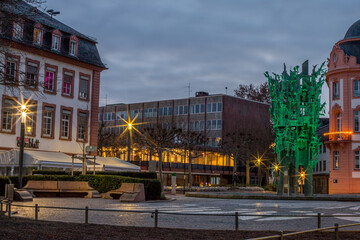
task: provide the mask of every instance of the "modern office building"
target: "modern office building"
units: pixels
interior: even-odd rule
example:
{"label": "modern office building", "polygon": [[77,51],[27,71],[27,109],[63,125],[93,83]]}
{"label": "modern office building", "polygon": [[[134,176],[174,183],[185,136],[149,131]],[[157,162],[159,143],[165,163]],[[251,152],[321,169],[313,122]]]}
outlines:
{"label": "modern office building", "polygon": [[[140,128],[152,124],[160,124],[163,126],[174,126],[183,130],[201,132],[208,140],[204,146],[199,146],[198,150],[199,154],[192,160],[193,182],[196,184],[226,184],[231,182],[233,171],[233,160],[223,153],[219,146],[221,139],[223,139],[226,133],[255,131],[258,132],[268,132],[270,128],[269,104],[248,100],[222,94],[218,94],[210,95],[205,92],[197,92],[195,97],[167,100],[146,102],[127,104],[117,104],[107,105],[100,108],[99,120],[102,125],[101,131],[107,133],[112,133],[119,136],[125,128],[123,119],[128,119],[128,112],[131,120],[137,116],[136,122],[142,122],[147,124],[137,126]],[[165,173],[165,184],[170,184],[170,173],[177,172],[178,184],[183,186],[184,172],[188,172],[188,159],[183,156],[167,152],[163,158],[164,163],[163,166]],[[140,165],[143,171],[149,171],[149,155],[144,151],[136,151],[134,148],[130,159]],[[126,160],[128,153],[126,147],[122,150],[108,148],[102,153],[107,156],[116,156]],[[251,171],[251,182],[255,185],[258,181],[256,171]],[[246,172],[240,172],[244,176]],[[151,160],[157,160],[156,157]]]}
{"label": "modern office building", "polygon": [[[0,61],[4,70],[1,76],[0,97],[1,124],[0,129],[0,150],[9,150],[18,148],[20,139],[20,105],[26,103],[25,144],[25,151],[30,150],[49,152],[61,152],[69,154],[83,153],[83,145],[97,146],[100,74],[106,67],[102,62],[96,46],[96,40],[79,32],[57,20],[52,16],[22,1],[17,1],[12,5],[3,5],[0,14],[0,40],[1,44]],[[1,159],[1,164],[6,163],[5,154]]]}
{"label": "modern office building", "polygon": [[328,70],[326,79],[330,94],[329,99],[329,113],[330,119],[329,140],[326,144],[330,152],[329,179],[329,194],[360,193],[360,127],[359,123],[360,113],[360,20],[352,25],[347,31],[344,38],[334,45],[328,61]]}

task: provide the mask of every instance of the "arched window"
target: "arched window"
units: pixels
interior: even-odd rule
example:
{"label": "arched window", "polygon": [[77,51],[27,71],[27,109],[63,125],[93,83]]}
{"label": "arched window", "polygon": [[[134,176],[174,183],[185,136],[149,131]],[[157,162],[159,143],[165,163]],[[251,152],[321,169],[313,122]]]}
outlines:
{"label": "arched window", "polygon": [[337,132],[341,132],[342,130],[342,114],[340,113],[339,112],[336,116],[336,130]]}

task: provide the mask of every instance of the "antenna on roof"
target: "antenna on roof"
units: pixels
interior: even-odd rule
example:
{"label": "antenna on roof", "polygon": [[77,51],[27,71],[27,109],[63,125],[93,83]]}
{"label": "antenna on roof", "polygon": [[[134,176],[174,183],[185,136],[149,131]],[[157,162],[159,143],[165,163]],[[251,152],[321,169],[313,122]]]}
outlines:
{"label": "antenna on roof", "polygon": [[52,9],[46,11],[51,17],[52,19],[52,17],[57,15],[60,14],[60,11],[55,11]]}

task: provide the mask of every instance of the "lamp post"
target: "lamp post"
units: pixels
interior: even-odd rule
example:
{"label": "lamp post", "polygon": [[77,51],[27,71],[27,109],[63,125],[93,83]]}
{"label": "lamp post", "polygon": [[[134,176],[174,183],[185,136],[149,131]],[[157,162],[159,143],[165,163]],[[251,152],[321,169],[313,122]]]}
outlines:
{"label": "lamp post", "polygon": [[132,127],[132,123],[128,123],[128,131],[129,129],[128,133],[129,131],[128,144],[128,150],[127,161],[130,162],[131,158],[131,135]]}
{"label": "lamp post", "polygon": [[23,188],[22,187],[23,168],[24,147],[25,126],[26,116],[26,107],[25,105],[21,105],[21,125],[20,140],[19,159],[19,189]]}

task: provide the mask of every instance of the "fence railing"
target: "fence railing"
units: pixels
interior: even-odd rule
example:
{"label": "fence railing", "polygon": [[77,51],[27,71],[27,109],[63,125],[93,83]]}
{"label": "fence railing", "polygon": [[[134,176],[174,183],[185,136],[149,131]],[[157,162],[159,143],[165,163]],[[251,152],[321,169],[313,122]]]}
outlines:
{"label": "fence railing", "polygon": [[237,231],[239,230],[239,217],[243,216],[246,217],[260,217],[281,217],[296,218],[300,217],[311,218],[317,218],[317,229],[306,230],[302,231],[288,233],[284,233],[280,230],[278,235],[266,236],[264,237],[254,238],[251,240],[263,240],[270,239],[274,238],[283,239],[288,236],[292,236],[302,234],[315,232],[329,230],[334,230],[334,238],[337,240],[339,239],[339,229],[349,227],[356,226],[360,226],[360,223],[341,225],[335,224],[334,227],[329,227],[321,228],[322,218],[341,217],[360,217],[360,214],[354,215],[328,215],[319,213],[310,215],[310,214],[305,215],[297,214],[275,214],[277,215],[269,214],[239,214],[239,212],[229,213],[192,213],[170,212],[162,212],[157,209],[152,210],[148,211],[130,210],[116,209],[106,209],[90,208],[87,206],[84,208],[64,207],[48,206],[39,206],[37,203],[33,206],[17,204],[13,204],[12,201],[4,200],[0,200],[0,217],[6,216],[11,218],[12,214],[12,207],[34,208],[34,219],[37,220],[39,219],[39,209],[52,209],[71,210],[84,211],[84,223],[87,224],[89,223],[89,211],[106,212],[116,212],[150,214],[154,221],[154,228],[158,227],[159,214],[168,215],[175,215],[198,216],[221,216],[234,217],[234,230]]}

